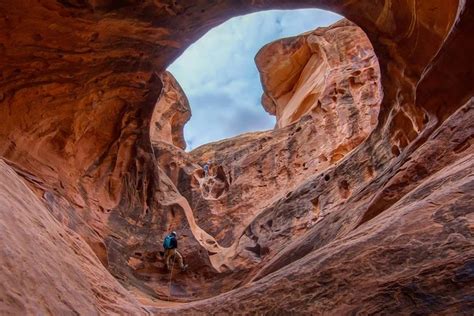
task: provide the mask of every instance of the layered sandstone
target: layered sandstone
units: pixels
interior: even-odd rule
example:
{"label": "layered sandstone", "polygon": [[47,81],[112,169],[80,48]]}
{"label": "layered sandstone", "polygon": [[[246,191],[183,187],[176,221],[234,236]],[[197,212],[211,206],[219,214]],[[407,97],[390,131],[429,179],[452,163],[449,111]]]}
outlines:
{"label": "layered sandstone", "polygon": [[[474,5],[469,1],[445,0],[412,3],[396,1],[200,1],[193,3],[166,1],[20,1],[0,3],[0,155],[11,167],[1,164],[2,233],[2,312],[17,313],[189,313],[271,312],[276,313],[419,313],[472,314],[473,264],[473,148],[473,65],[468,52],[473,50]],[[181,150],[178,129],[187,113],[170,122],[173,111],[186,103],[177,86],[163,71],[187,46],[212,27],[233,16],[264,9],[319,7],[343,14],[365,31],[378,57],[383,95],[376,123],[368,113],[382,93],[376,89],[365,91],[374,78],[368,74],[356,79],[351,61],[337,58],[331,46],[351,55],[351,45],[327,40],[336,30],[324,30],[269,45],[278,60],[286,51],[289,64],[307,57],[307,63],[272,73],[272,58],[264,58],[261,67],[266,94],[264,105],[279,118],[281,128],[276,131],[249,135],[201,148],[190,155]],[[356,135],[364,135],[355,142],[335,137],[346,130],[329,131],[314,123],[325,119],[316,100],[333,112],[340,110],[338,104],[349,105],[363,114],[357,121]],[[164,233],[171,228],[178,230],[190,271],[170,277],[157,254]],[[309,149],[330,151],[343,142],[349,147],[325,162]],[[215,161],[209,177],[203,180],[199,163],[210,158]],[[333,82],[344,89],[331,106]],[[327,81],[314,84],[313,72],[327,75]],[[370,60],[357,63],[363,69],[374,68]],[[349,71],[335,72],[338,62]],[[345,122],[343,111],[334,122]],[[271,189],[255,186],[273,182]],[[294,174],[284,172],[283,165],[288,165]],[[353,53],[366,51],[367,43]],[[305,54],[294,54],[301,45]],[[20,265],[26,261],[31,273]],[[273,161],[272,154],[283,154]],[[320,131],[326,139],[317,139]]]}
{"label": "layered sandstone", "polygon": [[[265,264],[246,286],[210,299],[166,310],[167,313],[230,313],[237,310],[243,313],[269,312],[273,313],[304,312],[311,314],[349,314],[355,311],[367,313],[406,313],[424,311],[433,313],[462,314],[472,311],[472,305],[464,300],[466,293],[471,293],[474,244],[472,237],[472,204],[474,197],[474,149],[470,144],[474,130],[474,100],[470,100],[430,136],[424,145],[409,155],[407,162],[398,170],[388,170],[376,176],[370,185],[356,192],[345,202],[334,205],[334,200],[341,200],[341,190],[327,178],[327,174],[348,180],[357,176],[348,170],[342,174],[335,174],[337,167],[312,178],[253,221],[246,234],[253,242],[247,250],[262,249],[265,245],[289,243]],[[315,223],[306,234],[290,240],[288,235],[293,233],[299,218],[314,214],[315,209],[326,209],[326,215]],[[264,261],[269,254],[260,250],[258,258]],[[433,159],[442,155],[442,159]]]}
{"label": "layered sandstone", "polygon": [[4,161],[0,159],[0,221],[1,225],[0,234],[1,245],[0,252],[0,272],[1,276],[0,289],[0,311],[1,315],[64,314],[94,314],[125,313],[138,314],[144,311],[134,296],[125,289],[105,268],[80,236],[54,219],[45,205],[27,186],[17,172]]}
{"label": "layered sandstone", "polygon": [[[380,72],[378,62],[370,42],[363,31],[355,25],[346,20],[342,20],[328,28],[321,28],[297,37],[282,39],[267,45],[256,55],[256,63],[260,73],[264,92],[262,103],[268,112],[276,116],[278,127],[285,127],[297,121],[304,115],[311,115],[317,120],[316,124],[333,125],[340,130],[335,135],[343,135],[347,138],[354,137],[346,130],[348,118],[352,115],[360,116],[363,123],[351,129],[361,129],[363,133],[368,134],[376,123],[382,92],[379,84],[380,78]],[[351,111],[353,104],[357,106],[358,112]]]}
{"label": "layered sandstone", "polygon": [[183,131],[185,123],[191,118],[191,112],[187,98],[179,84],[170,72],[164,72],[161,76],[161,80],[163,84],[162,92],[154,109],[151,120],[150,137],[152,142],[161,141],[171,144],[183,149],[186,149],[186,143],[184,139]]}

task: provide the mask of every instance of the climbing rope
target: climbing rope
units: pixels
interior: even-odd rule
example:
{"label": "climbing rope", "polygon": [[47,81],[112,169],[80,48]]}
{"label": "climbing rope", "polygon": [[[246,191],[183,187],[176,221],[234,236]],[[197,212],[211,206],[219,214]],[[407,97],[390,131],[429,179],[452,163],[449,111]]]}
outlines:
{"label": "climbing rope", "polygon": [[175,260],[176,256],[176,254],[174,254],[173,257],[173,259],[170,271],[169,282],[169,287],[168,285],[169,293],[169,298],[171,298],[171,288],[172,274]]}

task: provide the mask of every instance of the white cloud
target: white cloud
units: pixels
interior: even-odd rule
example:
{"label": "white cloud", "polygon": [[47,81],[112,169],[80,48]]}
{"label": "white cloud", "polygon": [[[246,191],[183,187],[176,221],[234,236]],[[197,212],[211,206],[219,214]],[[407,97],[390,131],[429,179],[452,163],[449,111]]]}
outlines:
{"label": "white cloud", "polygon": [[342,16],[326,11],[312,9],[284,11],[279,10],[259,12],[234,18],[211,30],[184,52],[168,69],[175,76],[188,97],[192,110],[192,118],[185,127],[185,137],[188,144],[188,149],[193,149],[202,144],[237,135],[249,131],[272,129],[276,120],[264,111],[260,103],[262,91],[258,73],[254,61],[254,57],[260,48],[271,41],[284,37],[293,36],[313,29],[319,26],[326,26],[339,20]]}

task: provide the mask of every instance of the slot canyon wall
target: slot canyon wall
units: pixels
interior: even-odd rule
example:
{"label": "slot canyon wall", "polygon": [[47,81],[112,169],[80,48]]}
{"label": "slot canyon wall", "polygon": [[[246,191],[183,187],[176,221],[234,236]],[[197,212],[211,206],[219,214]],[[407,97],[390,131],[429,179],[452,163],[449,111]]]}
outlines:
{"label": "slot canyon wall", "polygon": [[[0,2],[0,191],[1,257],[0,310],[1,314],[94,313],[144,314],[273,313],[343,314],[356,313],[424,313],[469,314],[474,309],[473,176],[473,64],[467,52],[473,51],[474,3],[460,0],[408,1],[264,1],[153,1],[22,0]],[[336,11],[358,25],[367,35],[349,21],[265,45],[256,57],[264,89],[262,105],[277,118],[276,130],[247,134],[184,152],[182,128],[190,116],[189,104],[180,86],[165,69],[177,56],[209,29],[233,16],[265,9],[315,7]],[[181,248],[190,267],[186,273],[174,273],[172,283],[158,255],[162,238],[170,228],[179,231]],[[200,165],[211,159],[210,175],[204,176]]]}

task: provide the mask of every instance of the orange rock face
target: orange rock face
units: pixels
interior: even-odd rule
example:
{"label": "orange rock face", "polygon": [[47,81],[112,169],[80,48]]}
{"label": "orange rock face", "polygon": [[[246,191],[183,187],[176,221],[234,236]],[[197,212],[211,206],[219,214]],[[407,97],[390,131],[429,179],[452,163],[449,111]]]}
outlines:
{"label": "orange rock face", "polygon": [[[284,127],[296,122],[304,115],[318,116],[317,121],[327,125],[331,124],[341,129],[346,126],[351,115],[357,115],[359,120],[371,122],[359,124],[358,128],[363,129],[362,133],[368,133],[376,123],[382,93],[380,83],[380,72],[378,62],[370,42],[362,30],[347,20],[343,20],[328,28],[322,28],[298,37],[283,39],[267,45],[256,55],[256,62],[260,72],[264,91],[262,102],[266,110],[271,114],[276,115],[278,127]],[[333,135],[339,135],[349,138],[354,137],[345,131],[341,130]],[[351,108],[355,104],[358,108],[357,114],[351,113]],[[336,114],[331,116],[328,112]]]}
{"label": "orange rock face", "polygon": [[14,170],[0,159],[0,219],[1,227],[0,234],[1,246],[0,267],[1,275],[0,296],[1,300],[0,313],[4,315],[23,314],[67,314],[126,313],[135,314],[143,312],[136,298],[121,286],[104,267],[91,249],[79,235],[54,219],[45,205],[27,186]]}
{"label": "orange rock face", "polygon": [[[1,238],[0,313],[19,314],[45,313],[190,314],[268,313],[349,314],[472,314],[474,247],[473,237],[474,147],[473,63],[468,52],[473,51],[474,4],[468,1],[437,0],[412,3],[397,1],[199,1],[194,4],[174,1],[20,1],[0,2],[0,234]],[[358,25],[367,34],[368,42],[358,28],[347,22],[267,45],[256,58],[265,92],[262,105],[277,117],[278,125],[274,131],[247,134],[184,153],[181,128],[190,115],[186,98],[174,79],[163,71],[181,52],[207,30],[233,16],[264,9],[320,7],[340,13]],[[167,273],[159,254],[163,236],[171,229],[178,231],[180,247],[190,268],[186,273]],[[213,160],[207,177],[201,167],[206,160]]]}
{"label": "orange rock face", "polygon": [[164,72],[161,77],[163,84],[162,94],[159,98],[152,115],[150,133],[151,142],[160,141],[167,142],[183,149],[186,149],[186,143],[184,139],[183,130],[185,123],[191,118],[191,112],[188,101],[186,96],[177,82],[169,72]]}

